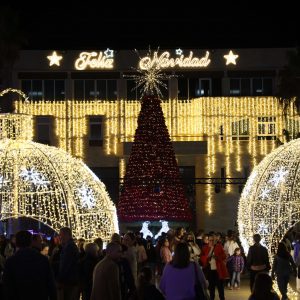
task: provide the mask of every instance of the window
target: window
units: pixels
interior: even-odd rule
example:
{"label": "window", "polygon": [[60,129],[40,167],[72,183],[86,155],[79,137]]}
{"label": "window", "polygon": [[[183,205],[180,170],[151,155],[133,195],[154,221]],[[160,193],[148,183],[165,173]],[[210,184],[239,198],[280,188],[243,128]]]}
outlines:
{"label": "window", "polygon": [[103,116],[90,116],[89,119],[89,145],[92,146],[102,146],[103,144]]}
{"label": "window", "polygon": [[258,140],[276,140],[276,117],[258,117]]}
{"label": "window", "polygon": [[85,101],[92,100],[116,100],[117,98],[117,80],[107,80],[105,79],[101,80],[97,80],[91,79],[93,80],[74,80],[74,99],[77,100],[87,100]]}
{"label": "window", "polygon": [[210,79],[206,79],[192,78],[194,79],[189,79],[189,99],[207,96],[211,95],[211,86]]}
{"label": "window", "polygon": [[136,84],[134,80],[127,80],[127,99],[130,100],[136,100],[140,98],[140,94],[138,92],[136,88]]}
{"label": "window", "polygon": [[189,78],[187,79],[178,79],[178,99],[183,100],[187,100],[200,97],[210,96],[211,94],[211,81],[210,79],[200,78]]}
{"label": "window", "polygon": [[249,119],[244,119],[234,122],[233,121],[231,126],[232,132],[232,140],[237,140],[244,141],[249,140]]}
{"label": "window", "polygon": [[187,100],[188,98],[188,79],[184,78],[185,79],[179,78],[178,81],[178,99],[181,100]]}
{"label": "window", "polygon": [[21,83],[21,88],[28,97],[32,100],[46,100],[50,101],[57,100],[64,100],[65,98],[65,81],[63,80],[57,80],[51,79],[53,80],[22,80]]}
{"label": "window", "polygon": [[231,78],[230,81],[230,95],[235,96],[248,96],[252,95],[256,96],[267,95],[273,95],[273,83],[272,78]]}
{"label": "window", "polygon": [[52,121],[52,120],[51,116],[37,116],[36,119],[36,141],[40,143],[50,145],[51,143],[51,133],[52,125],[51,127]]}

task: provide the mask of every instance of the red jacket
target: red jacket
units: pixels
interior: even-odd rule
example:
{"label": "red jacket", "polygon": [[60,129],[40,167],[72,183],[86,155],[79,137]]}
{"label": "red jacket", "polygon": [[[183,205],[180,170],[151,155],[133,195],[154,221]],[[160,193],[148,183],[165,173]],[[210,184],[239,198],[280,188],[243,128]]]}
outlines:
{"label": "red jacket", "polygon": [[[226,262],[226,256],[225,252],[221,243],[217,243],[215,246],[214,250],[214,254],[216,262],[217,272],[220,279],[224,279],[229,278],[228,269],[227,271]],[[209,257],[208,257],[211,247],[207,244],[208,245],[204,245],[201,251],[200,261],[204,269],[208,264],[209,262]]]}

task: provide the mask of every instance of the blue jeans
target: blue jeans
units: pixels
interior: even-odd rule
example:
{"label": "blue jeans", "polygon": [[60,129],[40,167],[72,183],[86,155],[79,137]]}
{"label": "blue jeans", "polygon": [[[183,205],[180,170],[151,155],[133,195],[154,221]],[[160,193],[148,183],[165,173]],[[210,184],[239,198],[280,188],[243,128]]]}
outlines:
{"label": "blue jeans", "polygon": [[231,283],[231,287],[234,287],[234,284],[236,281],[239,288],[240,284],[240,272],[237,272],[233,271],[232,276]]}

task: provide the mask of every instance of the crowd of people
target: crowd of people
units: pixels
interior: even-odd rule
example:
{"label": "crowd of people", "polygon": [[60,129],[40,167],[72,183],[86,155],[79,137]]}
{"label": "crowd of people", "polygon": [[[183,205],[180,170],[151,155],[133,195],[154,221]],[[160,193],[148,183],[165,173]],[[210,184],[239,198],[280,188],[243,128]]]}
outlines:
{"label": "crowd of people", "polygon": [[253,236],[253,243],[246,257],[234,231],[229,230],[226,235],[220,233],[210,232],[206,235],[202,230],[196,234],[181,227],[163,234],[156,242],[149,236],[144,238],[140,232],[128,232],[122,236],[115,232],[104,250],[103,241],[99,238],[92,242],[87,242],[83,239],[74,240],[70,227],[61,228],[58,236],[54,236],[49,243],[38,234],[32,234],[27,231],[20,231],[8,241],[4,237],[0,237],[0,245],[1,299],[10,300],[28,299],[35,300],[53,299],[64,300],[96,300],[104,299],[109,300],[158,300],[163,299],[172,300],[195,299],[214,300],[216,289],[220,300],[225,300],[225,288],[232,290],[240,290],[241,274],[249,270],[250,278],[250,288],[251,294],[248,300],[273,299],[279,299],[278,295],[272,290],[272,278],[276,280],[283,300],[287,299],[287,287],[291,274],[296,272],[296,264],[300,265],[300,235],[294,245],[294,258],[290,253],[292,245],[287,237],[279,243],[278,250],[271,267],[267,250],[260,242],[261,238],[258,233]]}

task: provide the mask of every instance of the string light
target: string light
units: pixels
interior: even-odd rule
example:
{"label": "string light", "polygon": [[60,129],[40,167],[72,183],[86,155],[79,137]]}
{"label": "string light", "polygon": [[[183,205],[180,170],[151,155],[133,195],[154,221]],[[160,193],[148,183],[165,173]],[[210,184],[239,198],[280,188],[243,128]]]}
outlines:
{"label": "string light", "polygon": [[75,237],[90,240],[100,237],[105,241],[109,241],[111,234],[118,231],[118,225],[115,206],[109,197],[104,185],[83,162],[72,157],[63,150],[33,142],[29,140],[23,140],[24,136],[32,136],[23,132],[29,130],[29,126],[21,131],[20,124],[29,124],[32,120],[31,116],[16,114],[1,114],[0,119],[0,124],[10,124],[10,128],[1,126],[0,143],[0,193],[1,203],[0,220],[22,216],[38,220],[58,232],[61,227],[67,226],[72,228]]}
{"label": "string light", "polygon": [[253,234],[257,233],[261,234],[271,257],[275,254],[279,242],[290,228],[300,220],[300,170],[299,166],[300,156],[300,139],[297,139],[279,147],[271,153],[266,156],[254,169],[246,184],[240,199],[238,214],[239,231],[243,247],[247,250],[252,243]]}
{"label": "string light", "polygon": [[[283,141],[282,129],[289,125],[290,132],[299,132],[299,120],[293,110],[288,111],[287,125],[282,113],[282,110],[276,98],[272,97],[203,97],[186,101],[182,101],[174,99],[161,103],[166,122],[172,141],[207,141],[207,155],[203,158],[201,176],[206,177],[220,177],[220,165],[222,161],[226,169],[226,177],[244,177],[243,168],[253,169],[262,158],[277,147],[275,139],[271,140],[264,139],[258,140],[259,117],[273,117],[277,119],[269,124],[275,124],[274,136]],[[75,157],[85,160],[88,146],[89,123],[87,116],[105,115],[103,143],[103,150],[106,155],[118,156],[119,142],[132,142],[137,125],[137,119],[141,106],[140,101],[127,100],[113,101],[100,100],[94,101],[77,101],[73,100],[49,102],[45,101],[36,101],[26,104],[22,102],[16,102],[16,111],[33,115],[53,116],[54,134],[57,139],[57,146],[67,151]],[[200,187],[205,195],[200,201],[205,201],[204,206],[207,214],[212,214],[215,210],[215,193],[213,185]],[[233,140],[232,129],[233,124],[238,124],[242,119],[248,129],[247,140]],[[231,191],[228,186],[223,192],[236,195],[235,186],[231,186]],[[121,162],[121,173],[124,174],[124,162]],[[230,162],[230,168],[226,165],[225,161]],[[222,135],[219,133],[222,126]],[[23,135],[28,134],[24,130]]]}

